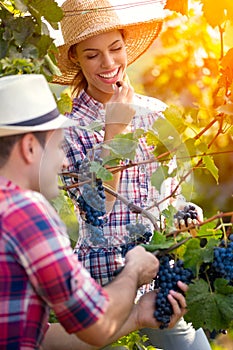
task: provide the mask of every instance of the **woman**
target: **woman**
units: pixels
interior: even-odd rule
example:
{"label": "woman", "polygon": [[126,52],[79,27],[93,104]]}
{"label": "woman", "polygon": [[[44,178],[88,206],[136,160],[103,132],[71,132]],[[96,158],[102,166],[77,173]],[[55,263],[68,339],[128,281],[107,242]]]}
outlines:
{"label": "woman", "polygon": [[[116,12],[109,2],[103,1],[67,0],[63,5],[64,17],[61,24],[64,41],[64,45],[59,47],[58,62],[62,75],[55,78],[54,82],[72,86],[73,96],[73,109],[68,117],[78,120],[80,125],[88,127],[93,121],[99,121],[103,123],[102,130],[93,132],[87,130],[73,129],[66,130],[66,140],[65,151],[69,162],[68,171],[77,170],[76,166],[88,156],[91,150],[97,146],[110,141],[116,134],[130,132],[140,128],[149,129],[158,118],[163,118],[163,112],[166,107],[164,103],[154,98],[135,94],[126,75],[126,68],[148,49],[161,31],[162,20],[159,16],[148,21],[123,24]],[[94,242],[92,227],[79,217],[80,229],[79,238],[75,250],[80,260],[96,280],[103,285],[109,282],[113,277],[114,271],[123,265],[123,259],[121,246],[131,241],[125,226],[130,223],[135,224],[138,220],[150,228],[150,223],[147,219],[132,213],[126,205],[112,197],[108,196],[107,201],[108,221],[100,228],[103,240],[98,243]],[[110,184],[115,189],[129,201],[143,208],[151,207],[162,196],[151,186],[150,177],[159,164],[152,163],[149,165],[130,168],[114,176]],[[202,329],[195,331],[192,326],[187,324],[182,319],[173,330],[154,330],[150,332],[150,344],[168,350],[174,349],[205,350],[210,350],[210,346]],[[152,155],[152,148],[146,144],[145,139],[141,137],[135,158],[136,162],[146,160]],[[172,178],[165,182],[165,194],[171,194],[176,186],[176,181]],[[78,189],[74,189],[69,192],[76,203],[79,195]],[[157,10],[153,14],[160,13],[164,5],[163,1],[156,1]],[[148,334],[149,330],[145,330],[143,334]]]}

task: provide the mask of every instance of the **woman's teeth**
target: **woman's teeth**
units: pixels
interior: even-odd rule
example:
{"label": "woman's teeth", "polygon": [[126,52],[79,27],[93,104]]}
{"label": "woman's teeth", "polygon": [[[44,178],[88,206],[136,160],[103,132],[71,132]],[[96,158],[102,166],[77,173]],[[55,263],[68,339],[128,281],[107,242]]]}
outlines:
{"label": "woman's teeth", "polygon": [[110,73],[103,74],[99,74],[100,77],[108,79],[112,78],[116,76],[118,72],[118,69],[116,69],[116,70]]}

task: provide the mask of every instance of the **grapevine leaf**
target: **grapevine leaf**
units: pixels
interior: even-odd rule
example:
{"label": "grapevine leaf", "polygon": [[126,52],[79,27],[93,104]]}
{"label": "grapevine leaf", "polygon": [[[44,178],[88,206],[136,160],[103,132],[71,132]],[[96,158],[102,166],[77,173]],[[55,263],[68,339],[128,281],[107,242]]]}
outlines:
{"label": "grapevine leaf", "polygon": [[199,269],[200,267],[203,262],[206,263],[211,262],[213,259],[213,251],[214,247],[218,244],[218,240],[212,239],[209,240],[206,245],[202,248],[200,247],[200,243],[198,239],[191,239],[186,245],[186,250],[183,257],[184,261],[185,267],[192,269],[193,273],[197,273],[198,275]]}
{"label": "grapevine leaf", "polygon": [[198,148],[199,152],[204,153],[208,151],[208,149],[207,145],[203,142],[199,143],[197,146],[197,150]]}
{"label": "grapevine leaf", "polygon": [[153,252],[159,249],[166,249],[171,247],[174,243],[174,242],[175,241],[166,239],[165,235],[157,231],[155,231],[149,244],[143,245],[146,250],[152,252]]}
{"label": "grapevine leaf", "polygon": [[212,175],[215,179],[218,185],[219,182],[218,181],[218,169],[215,164],[212,157],[210,156],[204,156],[203,159],[203,161],[205,165],[208,170]]}
{"label": "grapevine leaf", "polygon": [[96,174],[96,177],[102,179],[104,181],[112,180],[112,176],[113,177],[110,171],[103,167],[99,162],[91,161],[90,164],[90,171]]}
{"label": "grapevine leaf", "polygon": [[177,210],[173,205],[169,205],[167,208],[162,211],[162,215],[166,218],[166,226],[169,228],[173,227],[174,223],[174,215],[176,214]]}
{"label": "grapevine leaf", "polygon": [[[224,280],[226,279],[219,278],[215,280],[215,285],[214,283],[215,291],[217,292],[224,295],[233,294],[233,287],[228,284],[228,281]],[[233,315],[232,318],[233,320]]]}
{"label": "grapevine leaf", "polygon": [[115,167],[113,166],[118,166],[121,160],[121,158],[119,157],[109,155],[109,156],[104,157],[103,162],[102,164],[105,165],[111,166]]}
{"label": "grapevine leaf", "polygon": [[216,231],[217,221],[212,221],[210,222],[205,223],[205,225],[199,227],[197,233],[198,231],[198,236],[203,236],[207,237],[209,236],[213,236],[213,234],[218,235],[222,235],[222,233],[220,229],[217,229]]}
{"label": "grapevine leaf", "polygon": [[186,300],[188,308],[188,312],[185,316],[185,320],[192,323],[195,329],[202,328],[210,330],[210,331],[223,329],[227,329],[229,326],[233,316],[233,287],[227,286],[227,281],[221,279],[215,281],[215,291],[210,291],[208,283],[201,279],[201,280],[196,281],[192,284],[190,284],[189,289],[186,294]]}
{"label": "grapevine leaf", "polygon": [[188,13],[188,0],[179,0],[173,1],[175,0],[167,0],[164,8],[169,10],[179,12],[183,15],[187,15]]}
{"label": "grapevine leaf", "polygon": [[62,10],[54,0],[46,0],[46,7],[43,0],[33,0],[29,2],[28,3],[28,7],[30,11],[34,14],[37,14],[37,16],[43,17],[56,29],[55,23],[60,21],[61,20],[63,16],[63,12]]}
{"label": "grapevine leaf", "polygon": [[18,10],[25,13],[26,11],[27,13],[27,7],[24,2],[24,1],[19,0],[15,0],[15,5]]}
{"label": "grapevine leaf", "polygon": [[147,132],[146,135],[146,141],[148,146],[154,146],[154,147],[159,143],[158,136],[159,135],[157,135],[152,131],[151,130]]}
{"label": "grapevine leaf", "polygon": [[104,181],[108,181],[112,180],[113,176],[110,171],[103,167],[99,168],[99,169],[96,174],[97,178],[99,178],[103,180]]}
{"label": "grapevine leaf", "polygon": [[161,164],[151,176],[151,185],[155,187],[158,191],[160,188],[162,183],[168,176],[168,170],[169,170],[167,166],[162,166]]}
{"label": "grapevine leaf", "polygon": [[58,197],[55,198],[52,202],[52,204],[63,222],[65,223],[71,241],[71,245],[74,247],[77,241],[78,237],[79,224],[78,223],[76,214],[74,209],[74,205],[72,201],[69,196],[68,197],[64,191],[60,191]]}
{"label": "grapevine leaf", "polygon": [[61,93],[60,98],[57,102],[58,108],[61,114],[63,114],[71,112],[72,108],[72,102],[70,96],[66,93]]}
{"label": "grapevine leaf", "polygon": [[203,4],[203,13],[208,23],[214,28],[219,25],[220,25],[226,20],[225,11],[225,4],[226,6],[225,0],[212,2],[214,1],[211,0],[201,0]]}
{"label": "grapevine leaf", "polygon": [[99,121],[96,121],[88,125],[83,126],[79,125],[79,128],[90,132],[97,131],[99,131],[103,129],[103,123]]}
{"label": "grapevine leaf", "polygon": [[135,154],[137,146],[137,142],[133,140],[121,138],[115,138],[112,140],[107,144],[105,143],[103,146],[103,148],[110,150],[116,157],[125,158],[133,160],[135,158]]}
{"label": "grapevine leaf", "polygon": [[[159,118],[153,124],[153,129],[157,134],[158,132],[158,138],[160,142],[160,143],[164,144],[167,149],[172,150],[181,144],[181,134],[177,128],[180,129],[176,123],[176,117],[174,122],[170,121],[172,120]],[[179,124],[185,125],[183,124],[180,119]]]}
{"label": "grapevine leaf", "polygon": [[144,135],[145,131],[146,130],[140,129],[136,129],[134,132],[134,139],[136,139],[140,138]]}
{"label": "grapevine leaf", "polygon": [[184,132],[186,128],[186,126],[182,117],[182,113],[180,109],[176,106],[170,106],[165,110],[164,115],[169,123],[173,125],[178,132],[180,134]]}
{"label": "grapevine leaf", "polygon": [[135,140],[134,135],[134,133],[128,133],[124,134],[117,134],[115,137],[115,139],[124,139]]}
{"label": "grapevine leaf", "polygon": [[195,239],[191,239],[187,244],[186,246],[186,250],[183,257],[184,261],[185,267],[192,269],[193,272],[195,272],[197,267],[198,269],[203,261],[200,255],[200,246],[199,241]]}

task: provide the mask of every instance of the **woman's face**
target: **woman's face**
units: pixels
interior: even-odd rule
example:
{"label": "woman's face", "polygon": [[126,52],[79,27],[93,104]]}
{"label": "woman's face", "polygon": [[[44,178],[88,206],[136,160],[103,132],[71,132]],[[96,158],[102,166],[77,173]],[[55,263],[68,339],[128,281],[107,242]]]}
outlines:
{"label": "woman's face", "polygon": [[87,39],[76,45],[76,57],[81,67],[83,73],[87,81],[88,86],[87,89],[88,94],[97,100],[103,103],[107,102],[111,97],[114,91],[112,85],[118,81],[123,79],[127,63],[127,56],[123,38],[120,32],[117,30],[97,35],[91,38]]}

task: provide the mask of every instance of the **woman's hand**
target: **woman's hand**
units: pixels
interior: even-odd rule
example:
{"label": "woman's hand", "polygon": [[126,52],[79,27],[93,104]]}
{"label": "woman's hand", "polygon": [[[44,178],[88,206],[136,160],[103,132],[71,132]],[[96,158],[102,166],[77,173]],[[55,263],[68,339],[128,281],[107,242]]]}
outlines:
{"label": "woman's hand", "polygon": [[124,132],[127,126],[130,124],[135,113],[135,109],[134,109],[132,104],[134,91],[128,80],[123,80],[118,82],[114,87],[114,93],[109,101],[105,106],[106,111],[105,128],[105,132],[110,132],[110,134],[113,138],[117,134]]}

